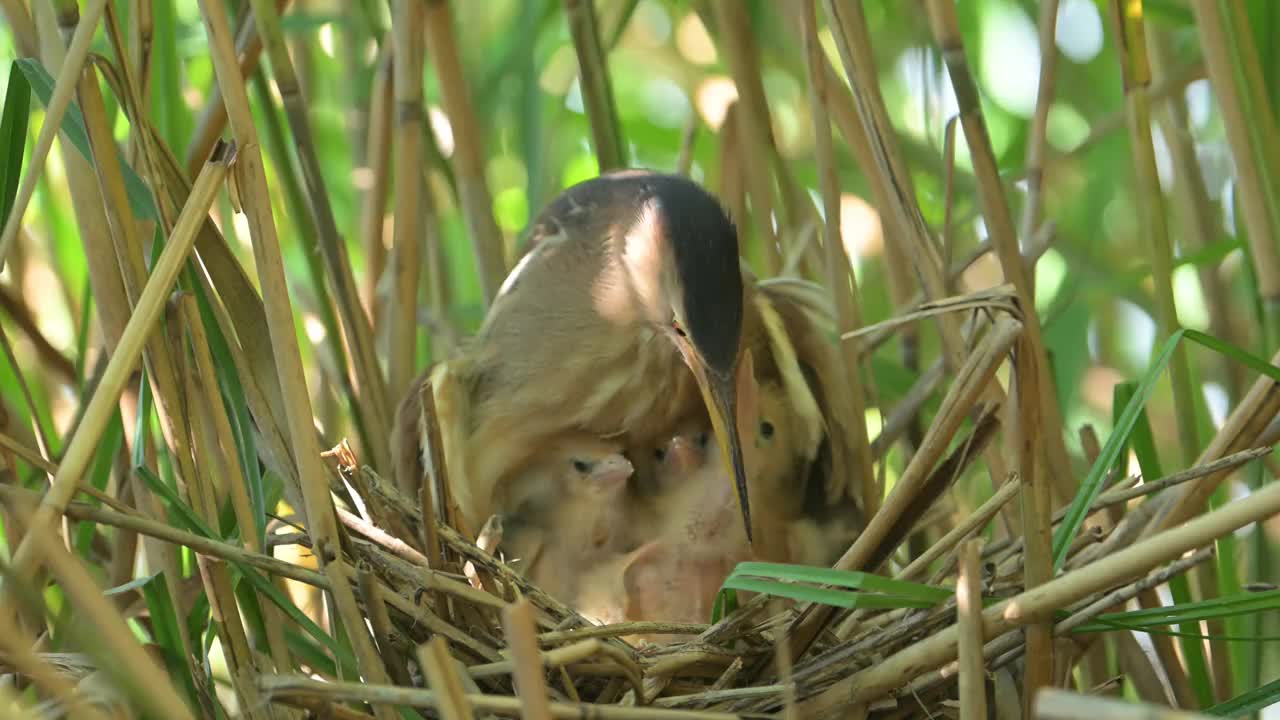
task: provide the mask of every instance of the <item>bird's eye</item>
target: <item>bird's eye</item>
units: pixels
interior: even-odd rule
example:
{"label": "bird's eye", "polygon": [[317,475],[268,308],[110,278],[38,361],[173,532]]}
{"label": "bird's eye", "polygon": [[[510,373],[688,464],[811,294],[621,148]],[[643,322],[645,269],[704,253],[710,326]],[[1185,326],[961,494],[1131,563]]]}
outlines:
{"label": "bird's eye", "polygon": [[702,432],[704,433],[699,434],[696,439],[699,446],[705,448],[709,441],[710,437],[707,432]]}
{"label": "bird's eye", "polygon": [[774,433],[774,427],[772,423],[767,421],[762,421],[760,427],[761,434],[766,440],[772,437]]}
{"label": "bird's eye", "polygon": [[686,332],[677,321],[673,320],[672,325],[673,330],[680,338],[688,337]]}
{"label": "bird's eye", "polygon": [[587,473],[590,469],[590,464],[585,461],[574,459],[573,464],[574,470],[580,473]]}
{"label": "bird's eye", "polygon": [[666,452],[665,448],[658,448],[654,450],[654,457],[656,461],[661,462],[665,459]]}

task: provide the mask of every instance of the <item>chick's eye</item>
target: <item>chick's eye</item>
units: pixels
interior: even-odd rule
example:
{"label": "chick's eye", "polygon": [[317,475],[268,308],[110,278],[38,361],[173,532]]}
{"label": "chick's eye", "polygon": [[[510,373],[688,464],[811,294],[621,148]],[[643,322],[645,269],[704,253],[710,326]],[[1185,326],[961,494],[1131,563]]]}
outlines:
{"label": "chick's eye", "polygon": [[580,473],[587,473],[590,469],[590,464],[585,461],[581,460],[574,460],[573,463],[574,470]]}
{"label": "chick's eye", "polygon": [[678,336],[683,338],[687,336],[686,332],[683,328],[677,321],[673,320],[672,325],[673,330]]}
{"label": "chick's eye", "polygon": [[772,423],[767,421],[763,421],[760,426],[760,431],[763,438],[768,439],[772,437],[775,429]]}
{"label": "chick's eye", "polygon": [[708,433],[704,432],[699,434],[696,439],[699,446],[705,448],[709,441],[710,437]]}

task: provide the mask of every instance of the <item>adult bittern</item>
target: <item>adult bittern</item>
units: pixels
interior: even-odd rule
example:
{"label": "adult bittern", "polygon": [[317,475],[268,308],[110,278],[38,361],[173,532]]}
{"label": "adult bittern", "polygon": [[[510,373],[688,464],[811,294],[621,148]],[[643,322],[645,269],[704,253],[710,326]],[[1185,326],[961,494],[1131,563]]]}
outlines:
{"label": "adult bittern", "polygon": [[513,512],[504,488],[558,438],[583,432],[623,444],[637,468],[632,491],[652,494],[652,450],[662,446],[683,420],[701,414],[711,427],[748,536],[752,533],[747,474],[736,424],[735,371],[745,351],[752,352],[755,379],[775,397],[779,417],[771,422],[789,432],[786,452],[761,464],[779,473],[772,481],[779,493],[801,498],[813,494],[832,504],[854,495],[847,428],[863,419],[850,417],[833,330],[821,288],[795,280],[757,281],[741,267],[735,228],[714,197],[687,178],[628,170],[572,186],[550,204],[533,225],[529,250],[503,284],[479,332],[452,359],[437,366],[401,404],[396,428],[401,482],[412,487],[422,476],[415,457],[404,450],[426,448],[420,392],[432,392],[450,482],[447,489],[467,528],[476,529],[492,514]]}
{"label": "adult bittern", "polygon": [[451,476],[463,478],[451,490],[472,528],[489,516],[495,491],[538,449],[561,433],[581,431],[622,440],[627,446],[647,445],[682,417],[704,407],[733,478],[744,524],[750,527],[750,510],[738,436],[731,420],[735,413],[734,374],[740,352],[744,311],[744,287],[735,228],[716,200],[693,181],[676,176],[630,171],[601,176],[570,188],[552,202],[534,225],[530,250],[504,282],[478,334],[456,358],[440,366],[431,379]]}

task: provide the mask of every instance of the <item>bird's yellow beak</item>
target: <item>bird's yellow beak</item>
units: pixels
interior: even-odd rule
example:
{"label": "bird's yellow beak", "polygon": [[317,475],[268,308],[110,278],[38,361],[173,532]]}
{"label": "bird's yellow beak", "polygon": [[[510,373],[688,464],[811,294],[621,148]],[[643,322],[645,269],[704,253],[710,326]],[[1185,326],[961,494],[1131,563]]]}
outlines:
{"label": "bird's yellow beak", "polygon": [[704,364],[699,359],[685,355],[699,387],[711,421],[713,431],[727,467],[732,467],[736,492],[748,542],[752,541],[752,526],[747,487],[747,480],[737,420],[737,406],[738,402],[735,373],[723,378],[715,373],[708,373]]}

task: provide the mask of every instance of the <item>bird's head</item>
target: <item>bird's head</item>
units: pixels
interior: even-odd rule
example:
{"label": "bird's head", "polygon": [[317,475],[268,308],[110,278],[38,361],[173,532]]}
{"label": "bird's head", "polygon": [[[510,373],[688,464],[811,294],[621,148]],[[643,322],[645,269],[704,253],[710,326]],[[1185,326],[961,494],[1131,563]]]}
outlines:
{"label": "bird's head", "polygon": [[728,467],[732,467],[737,494],[748,538],[751,534],[750,512],[740,438],[735,420],[737,408],[736,373],[740,356],[744,306],[744,290],[736,229],[717,200],[697,184],[679,176],[654,176],[646,185],[648,196],[639,206],[638,214],[627,230],[623,259],[646,320],[675,347],[691,371],[702,394],[718,444]]}

